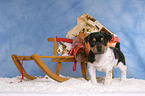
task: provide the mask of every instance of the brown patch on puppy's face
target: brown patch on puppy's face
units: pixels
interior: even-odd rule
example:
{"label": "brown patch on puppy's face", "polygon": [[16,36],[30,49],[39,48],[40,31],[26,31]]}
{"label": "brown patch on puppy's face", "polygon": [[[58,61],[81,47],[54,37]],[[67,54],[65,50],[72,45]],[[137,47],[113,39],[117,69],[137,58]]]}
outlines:
{"label": "brown patch on puppy's face", "polygon": [[86,40],[84,41],[89,42],[90,46],[90,50],[95,54],[102,54],[106,51],[107,47],[108,40],[109,41],[111,41],[112,37],[111,35],[104,32],[94,32],[96,33],[92,33],[84,39]]}
{"label": "brown patch on puppy's face", "polygon": [[90,45],[90,49],[93,53],[97,54],[101,54],[105,52],[107,48],[108,47],[102,44],[97,44],[99,45],[94,45],[92,48]]}

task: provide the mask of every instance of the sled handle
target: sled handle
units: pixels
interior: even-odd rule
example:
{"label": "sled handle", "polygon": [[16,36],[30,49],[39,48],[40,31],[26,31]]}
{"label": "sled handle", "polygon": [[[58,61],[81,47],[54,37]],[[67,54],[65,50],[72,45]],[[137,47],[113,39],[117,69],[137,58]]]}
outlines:
{"label": "sled handle", "polygon": [[54,48],[54,56],[57,56],[57,42],[56,38],[48,38],[48,42],[49,41],[53,42]]}

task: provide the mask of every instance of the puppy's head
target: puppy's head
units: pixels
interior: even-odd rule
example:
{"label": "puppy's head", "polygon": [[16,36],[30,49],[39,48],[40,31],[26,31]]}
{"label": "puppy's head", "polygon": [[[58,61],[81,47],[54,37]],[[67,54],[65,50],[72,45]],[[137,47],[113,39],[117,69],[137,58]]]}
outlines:
{"label": "puppy's head", "polygon": [[92,33],[86,37],[84,38],[86,39],[84,39],[87,44],[88,42],[90,46],[90,50],[95,54],[102,54],[106,51],[108,40],[110,42],[112,38],[112,36],[111,35],[104,32],[95,32],[93,33]]}

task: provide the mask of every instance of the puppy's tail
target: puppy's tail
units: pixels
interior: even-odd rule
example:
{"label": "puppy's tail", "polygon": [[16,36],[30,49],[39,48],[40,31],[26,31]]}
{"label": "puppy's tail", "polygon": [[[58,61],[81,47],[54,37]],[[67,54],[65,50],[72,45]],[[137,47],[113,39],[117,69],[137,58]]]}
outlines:
{"label": "puppy's tail", "polygon": [[120,42],[116,43],[115,49],[116,48],[120,50]]}

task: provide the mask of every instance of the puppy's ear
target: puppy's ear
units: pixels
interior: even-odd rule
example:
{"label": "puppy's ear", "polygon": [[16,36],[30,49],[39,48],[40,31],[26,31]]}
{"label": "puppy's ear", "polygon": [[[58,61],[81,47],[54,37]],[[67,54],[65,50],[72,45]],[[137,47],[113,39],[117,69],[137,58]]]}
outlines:
{"label": "puppy's ear", "polygon": [[89,39],[90,35],[89,35],[84,38],[84,39],[86,43],[90,40]]}
{"label": "puppy's ear", "polygon": [[112,35],[108,33],[104,32],[102,32],[108,40],[110,42],[112,39]]}
{"label": "puppy's ear", "polygon": [[112,39],[112,35],[110,34],[108,34],[108,40],[110,43]]}

